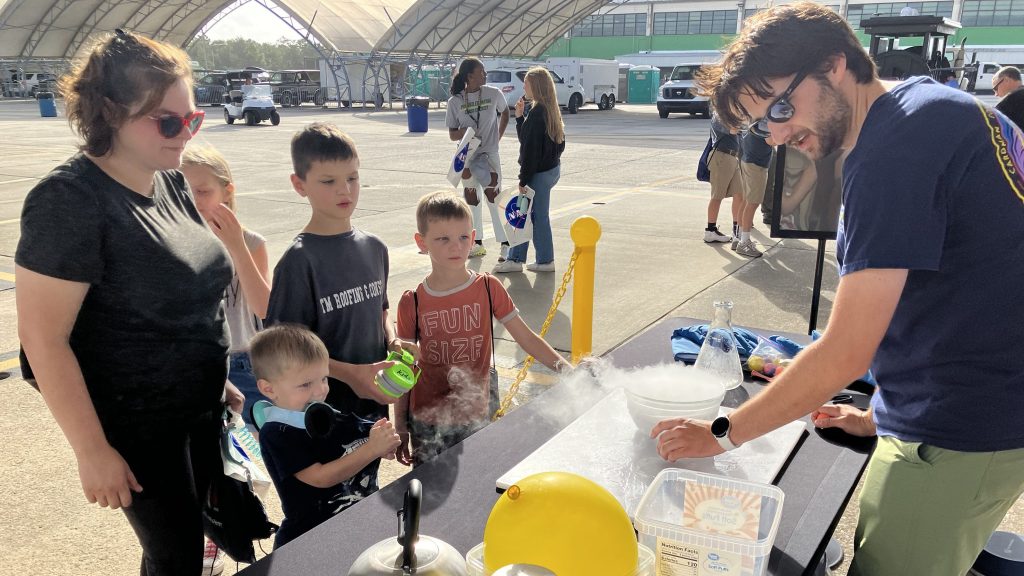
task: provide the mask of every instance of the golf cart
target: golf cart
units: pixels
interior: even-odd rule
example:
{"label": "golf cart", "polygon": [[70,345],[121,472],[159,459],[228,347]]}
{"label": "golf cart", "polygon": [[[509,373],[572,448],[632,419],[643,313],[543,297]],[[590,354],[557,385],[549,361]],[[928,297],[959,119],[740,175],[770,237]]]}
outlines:
{"label": "golf cart", "polygon": [[251,85],[242,85],[240,90],[231,90],[225,97],[225,101],[223,105],[226,124],[233,124],[236,119],[244,119],[246,124],[252,126],[269,119],[274,126],[280,124],[280,117],[273,100],[271,86],[267,84],[255,84]]}

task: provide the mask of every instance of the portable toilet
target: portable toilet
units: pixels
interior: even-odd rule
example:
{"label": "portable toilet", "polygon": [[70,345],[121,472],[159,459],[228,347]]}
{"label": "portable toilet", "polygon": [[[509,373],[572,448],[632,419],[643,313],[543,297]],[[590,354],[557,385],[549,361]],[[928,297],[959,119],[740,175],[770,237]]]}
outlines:
{"label": "portable toilet", "polygon": [[632,104],[648,104],[657,102],[658,91],[660,86],[660,70],[654,66],[642,65],[633,67],[629,71],[629,79],[628,84],[629,88],[628,97],[628,102]]}
{"label": "portable toilet", "polygon": [[440,77],[440,72],[437,67],[429,66],[424,66],[421,68],[410,68],[409,73],[409,91],[410,95],[421,96],[432,96],[432,87],[437,84],[436,78]]}

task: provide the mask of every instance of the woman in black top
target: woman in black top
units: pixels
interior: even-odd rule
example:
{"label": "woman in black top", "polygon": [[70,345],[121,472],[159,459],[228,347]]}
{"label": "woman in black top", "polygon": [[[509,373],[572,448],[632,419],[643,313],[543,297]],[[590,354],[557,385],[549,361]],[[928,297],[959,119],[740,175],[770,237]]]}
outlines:
{"label": "woman in black top", "polygon": [[[517,131],[520,143],[519,165],[519,189],[521,194],[528,185],[534,192],[532,211],[533,241],[536,251],[536,261],[528,265],[526,269],[537,272],[553,272],[555,268],[550,217],[550,204],[551,192],[560,177],[560,158],[565,146],[563,125],[553,80],[549,72],[541,67],[533,67],[527,73],[524,80],[525,98],[532,100],[532,108],[527,116],[525,112],[525,99],[520,99],[516,104],[515,110]],[[494,273],[520,272],[527,257],[529,244],[525,243],[514,247],[510,252],[508,259],[494,267]]]}
{"label": "woman in black top", "polygon": [[232,274],[228,254],[198,213],[179,167],[182,151],[202,123],[203,115],[192,103],[190,58],[178,48],[122,31],[100,41],[62,84],[69,121],[84,141],[81,151],[43,178],[27,195],[21,217],[22,232],[16,254],[18,329],[24,350],[23,375],[35,384],[74,451],[85,497],[103,507],[123,509],[143,548],[141,573],[148,576],[200,574],[203,554],[201,506],[211,475],[220,473],[219,438],[221,409],[227,386],[232,405],[241,409],[241,395],[226,383],[228,342],[222,307],[223,296]]}

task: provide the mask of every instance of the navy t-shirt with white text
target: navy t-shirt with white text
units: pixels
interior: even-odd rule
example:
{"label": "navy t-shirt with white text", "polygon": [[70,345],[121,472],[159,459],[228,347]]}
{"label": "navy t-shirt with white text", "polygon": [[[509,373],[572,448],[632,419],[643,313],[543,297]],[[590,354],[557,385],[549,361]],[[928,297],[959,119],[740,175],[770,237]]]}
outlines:
{"label": "navy t-shirt with white text", "polygon": [[1024,135],[1004,116],[971,97],[922,77],[898,85],[872,103],[856,144],[844,164],[843,191],[844,206],[837,241],[837,255],[843,276],[865,269],[908,269],[906,286],[871,366],[880,385],[872,401],[879,434],[959,451],[976,452],[1024,448],[1024,427],[1019,419],[1024,410],[1024,362],[1019,351],[1024,341],[1024,158]]}

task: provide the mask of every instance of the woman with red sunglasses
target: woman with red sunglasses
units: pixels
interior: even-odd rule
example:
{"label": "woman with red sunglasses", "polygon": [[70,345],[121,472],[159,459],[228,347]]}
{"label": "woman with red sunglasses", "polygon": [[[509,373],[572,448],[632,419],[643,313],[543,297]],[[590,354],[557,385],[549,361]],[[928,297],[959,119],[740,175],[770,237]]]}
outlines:
{"label": "woman with red sunglasses", "polygon": [[[124,511],[143,548],[142,575],[200,574],[203,548],[201,502],[212,474],[220,473],[219,439],[221,410],[226,386],[228,341],[220,303],[232,273],[228,254],[198,213],[179,168],[183,149],[203,121],[192,102],[189,58],[181,49],[119,30],[98,43],[61,83],[69,121],[82,139],[81,151],[44,177],[26,197],[21,218],[22,232],[16,255],[18,327],[23,350],[23,374],[39,391],[74,451],[83,490],[89,502]],[[233,390],[229,397],[240,408],[240,396]]]}

